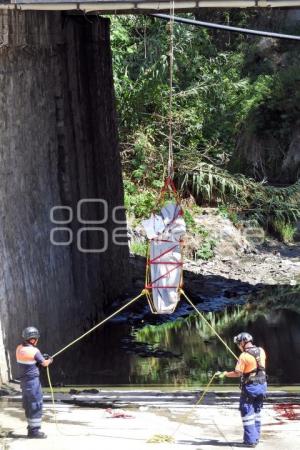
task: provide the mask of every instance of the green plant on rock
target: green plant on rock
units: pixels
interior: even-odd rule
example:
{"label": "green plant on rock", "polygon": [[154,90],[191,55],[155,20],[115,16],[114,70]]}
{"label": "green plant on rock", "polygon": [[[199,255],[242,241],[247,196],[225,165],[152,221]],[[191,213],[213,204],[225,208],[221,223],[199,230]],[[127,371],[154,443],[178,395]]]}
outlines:
{"label": "green plant on rock", "polygon": [[195,253],[195,259],[198,260],[196,259],[208,260],[214,257],[215,253],[214,254],[214,249],[216,245],[216,240],[212,238],[208,238],[203,240],[200,247]]}
{"label": "green plant on rock", "polygon": [[236,211],[232,210],[227,206],[223,204],[218,207],[218,211],[221,216],[225,218],[227,218],[235,225],[237,225],[239,222],[238,215]]}
{"label": "green plant on rock", "polygon": [[189,210],[187,209],[185,209],[184,212],[184,218],[187,228],[188,231],[194,231],[196,227],[196,223],[193,216]]}
{"label": "green plant on rock", "polygon": [[[235,48],[220,49],[220,42],[212,37],[208,30],[185,27],[175,24],[174,29],[174,61],[173,106],[172,110],[174,151],[178,160],[185,160],[196,154],[201,158],[220,163],[224,162],[234,147],[236,134],[249,111],[260,103],[269,94],[272,81],[268,75],[262,75],[258,80],[251,81],[248,76],[242,76],[244,61],[244,54],[235,43]],[[127,156],[126,171],[136,177],[139,184],[148,184],[147,176],[154,173],[158,179],[163,173],[162,160],[166,161],[168,152],[169,98],[169,73],[168,60],[170,35],[167,24],[148,17],[128,16],[126,17],[112,18],[111,32],[115,85],[119,116],[122,153]],[[150,154],[154,156],[154,165],[146,164]],[[138,155],[141,148],[145,158],[141,162]]]}
{"label": "green plant on rock", "polygon": [[130,244],[130,252],[137,255],[145,257],[147,256],[148,246],[146,242],[139,241],[135,241],[133,240]]}

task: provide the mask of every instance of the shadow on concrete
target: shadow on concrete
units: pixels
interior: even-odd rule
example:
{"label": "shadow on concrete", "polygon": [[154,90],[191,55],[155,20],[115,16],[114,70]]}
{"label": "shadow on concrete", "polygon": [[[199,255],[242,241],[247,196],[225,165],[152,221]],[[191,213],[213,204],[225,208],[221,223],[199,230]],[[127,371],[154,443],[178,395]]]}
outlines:
{"label": "shadow on concrete", "polygon": [[239,442],[219,441],[221,440],[212,439],[202,440],[204,439],[199,439],[197,440],[177,440],[176,442],[177,444],[188,445],[198,445],[205,446],[203,445],[211,446],[233,448],[250,448],[250,447],[243,443]]}
{"label": "shadow on concrete", "polygon": [[5,438],[10,439],[27,439],[27,432],[26,434],[22,434],[16,433],[13,431],[10,431],[6,432]]}

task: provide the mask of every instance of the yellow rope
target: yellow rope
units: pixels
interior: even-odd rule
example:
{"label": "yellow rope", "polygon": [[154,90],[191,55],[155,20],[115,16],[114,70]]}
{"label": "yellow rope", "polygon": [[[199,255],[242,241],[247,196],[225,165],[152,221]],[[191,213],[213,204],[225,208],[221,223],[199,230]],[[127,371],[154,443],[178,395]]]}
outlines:
{"label": "yellow rope", "polygon": [[[174,437],[177,432],[182,425],[184,421],[186,421],[194,410],[196,406],[200,404],[204,398],[217,374],[217,372],[213,374],[213,375],[208,383],[199,399],[188,413],[184,417],[178,425],[172,435],[154,435],[146,442],[151,443],[159,443],[166,442],[170,443],[174,442]],[[208,326],[218,338],[226,348],[233,356],[237,361],[238,358],[221,337],[214,328],[205,317],[193,303],[188,297],[182,289],[180,289],[180,292],[194,309],[201,318]]]}
{"label": "yellow rope", "polygon": [[[83,334],[55,353],[51,358],[54,358],[94,331],[95,330],[118,314],[125,309],[131,305],[143,296],[145,295],[148,300],[149,292],[145,288],[140,294],[128,302],[113,313],[104,319],[89,330]],[[237,357],[228,346],[226,343],[207,320],[204,316],[187,296],[184,291],[180,288],[180,292],[186,299],[196,311],[197,313],[204,321],[219,339],[231,354],[237,359]],[[48,382],[50,390],[53,407],[54,418],[56,426],[58,427],[56,414],[55,409],[55,404],[54,393],[50,375],[49,367],[47,367],[47,374]],[[208,383],[201,396],[194,406],[195,407],[201,403],[216,375],[216,372]],[[177,432],[182,423],[181,422],[175,431],[172,436]],[[186,417],[188,417],[191,412],[190,410]]]}
{"label": "yellow rope", "polygon": [[172,435],[173,436],[177,433],[179,428],[180,428],[184,421],[186,421],[190,416],[196,407],[197,406],[201,403],[209,389],[211,385],[217,374],[217,373],[218,372],[214,373],[209,382],[206,386],[201,396],[193,406],[189,412],[185,415],[183,419],[181,419],[181,422],[175,430]]}
{"label": "yellow rope", "polygon": [[238,358],[226,343],[222,338],[217,332],[215,329],[209,322],[205,317],[193,303],[188,297],[182,289],[181,292],[181,293],[195,310],[197,313],[201,318],[208,326],[218,338],[226,348],[232,355],[237,361],[238,359]]}
{"label": "yellow rope", "polygon": [[[80,336],[58,351],[51,357],[54,358],[91,333],[112,318],[131,305],[140,298],[146,294],[146,290],[143,290],[140,294],[131,300],[121,307],[116,311],[109,316],[104,319],[89,330],[85,333]],[[60,433],[61,433],[58,427],[57,418],[55,410],[55,401],[53,388],[51,380],[49,366],[47,366],[47,377],[50,390],[52,403],[53,407],[54,420],[57,428]]]}
{"label": "yellow rope", "polygon": [[131,300],[116,311],[104,319],[89,330],[80,336],[58,351],[54,354],[53,353],[52,358],[54,358],[60,354],[91,333],[99,327],[105,323],[125,309],[129,306],[131,305],[140,298],[146,294],[145,290],[143,290],[138,296]]}
{"label": "yellow rope", "polygon": [[217,374],[217,373],[218,372],[214,373],[209,382],[206,386],[201,396],[200,397],[190,410],[184,415],[183,419],[180,419],[180,422],[176,428],[172,435],[168,435],[156,434],[151,437],[147,440],[147,443],[161,443],[165,442],[170,443],[174,443],[175,439],[174,438],[179,429],[183,424],[190,416],[193,412],[196,407],[197,406],[201,403],[209,389],[211,385]]}
{"label": "yellow rope", "polygon": [[50,390],[52,404],[53,408],[53,412],[55,424],[58,429],[57,417],[55,409],[55,405],[54,392],[51,380],[49,366],[46,367],[46,368],[48,383]]}

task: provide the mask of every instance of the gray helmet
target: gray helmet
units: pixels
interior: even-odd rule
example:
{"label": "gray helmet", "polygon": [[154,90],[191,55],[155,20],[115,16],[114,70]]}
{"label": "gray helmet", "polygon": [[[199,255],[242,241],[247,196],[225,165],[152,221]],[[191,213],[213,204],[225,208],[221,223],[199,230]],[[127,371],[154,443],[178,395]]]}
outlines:
{"label": "gray helmet", "polygon": [[249,333],[245,332],[241,332],[241,333],[234,337],[234,343],[237,344],[245,344],[253,341],[253,338]]}
{"label": "gray helmet", "polygon": [[26,327],[22,332],[22,337],[24,340],[37,339],[40,337],[40,333],[39,333],[38,329],[32,326],[28,327]]}

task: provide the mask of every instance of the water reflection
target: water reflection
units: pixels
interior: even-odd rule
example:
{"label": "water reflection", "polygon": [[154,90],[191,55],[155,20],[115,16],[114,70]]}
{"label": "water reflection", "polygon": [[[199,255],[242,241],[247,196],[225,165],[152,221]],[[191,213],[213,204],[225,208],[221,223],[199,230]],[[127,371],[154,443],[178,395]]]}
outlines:
{"label": "water reflection", "polygon": [[[185,318],[181,318],[158,325],[150,325],[137,329],[125,322],[108,324],[96,333],[91,335],[83,342],[78,344],[72,349],[73,357],[69,362],[60,357],[53,366],[54,381],[66,384],[167,384],[178,386],[206,383],[215,370],[234,368],[234,359],[198,316],[192,314]],[[255,336],[255,343],[265,348],[268,356],[268,370],[270,382],[283,384],[300,383],[300,297],[299,287],[272,287],[249,299],[247,305],[227,309],[217,313],[208,313],[207,317],[234,352],[239,352],[232,342],[232,336],[245,329]],[[228,381],[237,384],[236,380]]]}
{"label": "water reflection", "polygon": [[[219,313],[211,313],[206,316],[232,350],[238,354],[238,349],[232,342],[232,337],[241,331],[246,330],[254,336],[256,345],[264,347],[267,353],[269,381],[273,383],[287,384],[300,382],[300,292],[299,287],[277,287],[272,286],[249,300],[246,306],[229,309]],[[212,373],[217,370],[232,368],[235,363],[234,359],[198,316],[192,315],[187,318],[164,324],[157,327],[148,326],[136,332],[136,338],[182,354],[180,359],[157,360],[154,365],[152,361],[147,371],[147,361],[137,361],[133,371],[137,378],[142,379],[146,383],[154,378],[162,383],[181,384],[192,384],[196,382],[207,382]],[[233,380],[226,380],[226,382],[236,382]]]}

